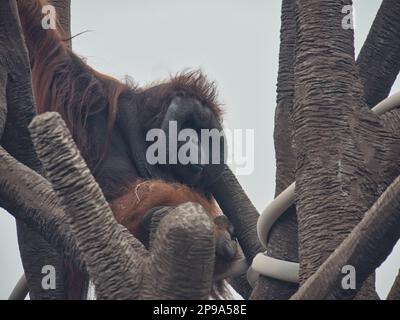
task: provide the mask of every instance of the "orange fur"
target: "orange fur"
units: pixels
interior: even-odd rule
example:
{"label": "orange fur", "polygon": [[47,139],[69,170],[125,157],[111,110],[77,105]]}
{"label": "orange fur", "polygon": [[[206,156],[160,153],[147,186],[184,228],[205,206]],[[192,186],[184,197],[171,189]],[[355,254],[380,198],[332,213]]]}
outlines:
{"label": "orange fur", "polygon": [[[142,221],[146,213],[151,209],[160,206],[176,206],[188,202],[192,202],[200,204],[206,211],[212,219],[222,214],[217,204],[214,199],[208,199],[197,191],[190,188],[183,184],[166,182],[161,180],[142,180],[132,185],[124,195],[114,200],[110,204],[111,208],[117,221],[124,226],[136,237],[145,243],[147,240],[146,235],[142,233],[141,227]],[[214,271],[215,275],[221,274],[228,270],[234,261],[243,258],[238,250],[236,254],[231,260],[225,260],[216,256]],[[211,294],[212,298],[219,299],[222,297],[232,298],[222,280],[213,283]],[[215,225],[214,232],[216,238],[228,231],[222,226]]]}
{"label": "orange fur", "polygon": [[111,130],[115,120],[117,109],[118,99],[121,94],[132,89],[120,81],[93,69],[67,47],[61,36],[59,24],[56,30],[42,28],[41,22],[43,18],[42,9],[49,2],[45,0],[17,0],[21,24],[30,57],[33,89],[38,113],[53,111],[59,112],[68,126],[81,153],[86,156],[89,148],[90,142],[85,128],[88,116],[108,108],[109,120],[109,129]]}
{"label": "orange fur", "polygon": [[219,208],[214,200],[210,200],[194,190],[182,184],[176,183],[171,183],[160,180],[148,180],[144,181],[139,181],[131,186],[126,194],[111,202],[110,205],[117,221],[123,225],[134,235],[140,238],[140,226],[143,218],[147,211],[155,207],[162,206],[176,206],[188,202],[194,202],[202,205],[211,217],[215,217],[221,214]]}

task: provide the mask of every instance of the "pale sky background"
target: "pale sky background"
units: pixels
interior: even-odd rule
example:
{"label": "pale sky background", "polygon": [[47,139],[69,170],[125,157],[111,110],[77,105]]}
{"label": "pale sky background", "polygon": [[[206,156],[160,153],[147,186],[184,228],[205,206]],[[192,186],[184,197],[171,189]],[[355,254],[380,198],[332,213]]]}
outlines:
{"label": "pale sky background", "polygon": [[[177,72],[185,68],[201,69],[218,84],[220,100],[226,105],[225,125],[232,129],[255,129],[255,171],[250,175],[238,177],[257,209],[261,211],[274,196],[275,157],[273,142],[273,130],[279,43],[280,13],[281,1],[277,0],[201,0],[120,0],[111,2],[103,0],[72,1],[72,20],[73,34],[88,30],[93,30],[73,40],[74,51],[88,58],[90,66],[121,79],[127,74],[143,85]],[[0,299],[6,299],[23,271],[20,260],[13,218],[0,209]],[[381,0],[355,1],[356,13],[356,48],[358,53],[380,4]],[[377,289],[382,298],[386,297],[400,265],[400,242],[394,252],[377,272]],[[397,80],[392,91],[400,90],[400,84]]]}

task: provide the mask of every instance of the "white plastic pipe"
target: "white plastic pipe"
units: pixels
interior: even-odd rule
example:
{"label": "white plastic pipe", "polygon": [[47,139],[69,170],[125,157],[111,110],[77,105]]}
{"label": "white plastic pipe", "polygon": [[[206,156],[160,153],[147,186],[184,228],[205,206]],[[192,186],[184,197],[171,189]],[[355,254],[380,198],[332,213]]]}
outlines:
{"label": "white plastic pipe", "polygon": [[275,198],[264,210],[260,216],[257,223],[257,231],[258,237],[262,245],[267,249],[267,242],[269,233],[273,225],[280,216],[294,203],[295,199],[295,182],[294,182]]}
{"label": "white plastic pipe", "polygon": [[375,114],[380,115],[381,115],[386,112],[390,111],[400,106],[400,92],[398,92],[377,104],[376,106],[372,108],[372,110]]}
{"label": "white plastic pipe", "polygon": [[285,261],[284,265],[281,260],[270,257],[263,253],[258,253],[255,257],[251,266],[248,270],[247,275],[247,279],[253,288],[260,274],[276,279],[283,281],[295,283],[299,283],[299,263]]}

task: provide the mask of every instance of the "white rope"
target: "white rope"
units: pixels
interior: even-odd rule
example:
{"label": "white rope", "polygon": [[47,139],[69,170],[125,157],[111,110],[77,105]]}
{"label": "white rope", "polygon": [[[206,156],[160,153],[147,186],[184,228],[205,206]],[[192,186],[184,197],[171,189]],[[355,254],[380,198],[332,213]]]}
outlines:
{"label": "white rope", "polygon": [[[264,252],[257,255],[253,260],[252,264],[247,273],[247,279],[253,287],[260,274],[269,277],[285,281],[299,283],[299,264],[297,263],[272,258],[267,256],[267,252]],[[257,228],[258,237],[262,245],[266,248],[270,230],[276,221],[290,206],[294,204],[295,198],[295,182],[294,182],[275,198],[264,210],[258,219]],[[372,112],[379,115],[392,110],[400,106],[400,92],[397,92],[372,108]]]}
{"label": "white rope", "polygon": [[382,114],[392,110],[400,106],[400,92],[398,92],[379,103],[373,108],[372,107],[372,112],[373,112],[378,115],[382,115]]}
{"label": "white rope", "polygon": [[259,253],[254,258],[251,266],[248,270],[247,275],[248,281],[253,288],[259,276],[259,274],[263,274],[265,276],[287,282],[298,283],[299,279],[299,263],[285,261],[282,264],[282,260],[277,259],[267,256],[266,253]]}
{"label": "white rope", "polygon": [[295,182],[294,182],[275,198],[264,210],[260,216],[257,223],[257,231],[258,237],[262,245],[267,249],[267,242],[269,233],[272,227],[278,218],[294,203],[295,199]]}

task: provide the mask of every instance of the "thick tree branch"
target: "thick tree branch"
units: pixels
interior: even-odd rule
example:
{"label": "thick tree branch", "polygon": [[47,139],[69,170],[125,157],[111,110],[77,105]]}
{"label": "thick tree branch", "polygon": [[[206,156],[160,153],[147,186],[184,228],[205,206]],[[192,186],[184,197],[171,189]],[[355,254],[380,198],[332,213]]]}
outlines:
{"label": "thick tree branch", "polygon": [[140,299],[207,299],[210,295],[213,274],[215,250],[214,225],[207,213],[200,205],[192,203],[186,203],[174,208],[167,208],[168,215],[158,224],[157,218],[152,220],[153,238],[151,244],[152,257],[147,261]]}
{"label": "thick tree branch", "polygon": [[[259,214],[242,188],[234,175],[227,165],[220,178],[209,188],[224,213],[229,219],[234,227],[239,243],[248,262],[250,264],[257,253],[262,252],[262,247],[257,236],[256,227]],[[238,281],[234,281],[235,288],[245,299],[248,298],[251,291],[249,284],[242,279],[238,279]]]}
{"label": "thick tree branch", "polygon": [[259,214],[249,199],[230,169],[226,166],[220,178],[215,184],[211,186],[211,190],[216,200],[225,214],[233,225],[241,247],[248,261],[252,260],[256,254],[262,251],[262,247],[257,237],[256,230],[256,226]]}
{"label": "thick tree branch", "polygon": [[387,300],[400,300],[400,270],[399,268],[399,272],[388,295]]}
{"label": "thick tree branch", "polygon": [[98,299],[124,299],[151,298],[170,299],[207,298],[210,294],[215,247],[214,240],[214,225],[206,213],[198,205],[190,204],[179,206],[169,215],[162,220],[151,247],[151,255],[138,240],[131,235],[127,229],[117,223],[99,187],[90,173],[59,114],[55,113],[46,113],[35,118],[30,127],[32,138],[49,180],[52,184],[70,221],[79,248],[83,255],[88,272],[96,288]]}
{"label": "thick tree branch", "polygon": [[296,40],[296,29],[295,12],[296,2],[292,0],[282,0],[280,40],[279,65],[277,87],[277,103],[275,115],[274,139],[276,154],[276,164],[277,168],[276,181],[276,195],[280,194],[282,191],[292,183],[295,177],[294,173],[296,165],[296,161],[292,143],[293,137],[293,125],[291,117],[294,99],[294,67]]}
{"label": "thick tree branch", "polygon": [[25,300],[25,299],[29,292],[28,285],[25,274],[24,273],[18,281],[15,287],[9,297],[8,300]]}
{"label": "thick tree branch", "polygon": [[55,113],[46,113],[35,118],[29,127],[36,150],[46,171],[46,175],[60,199],[62,206],[70,219],[71,225],[79,247],[85,259],[87,271],[95,286],[99,299],[130,299],[135,298],[135,292],[139,291],[140,276],[147,253],[142,244],[136,239],[121,225],[117,223],[98,185],[91,174],[74,143],[70,134],[59,114]]}
{"label": "thick tree branch", "polygon": [[[296,30],[295,11],[296,1],[290,0],[282,0],[280,43],[279,65],[277,89],[277,105],[275,115],[275,122],[274,137],[276,157],[276,190],[275,195],[278,195],[295,180],[295,174],[296,160],[293,148],[293,125],[291,116],[293,107],[294,95],[294,67],[296,40]],[[274,225],[268,243],[268,255],[274,258],[289,261],[298,262],[297,223],[295,211],[296,210],[294,204],[287,211]],[[252,294],[252,299],[270,300],[271,299],[287,299],[297,290],[298,286],[294,284],[273,279],[261,276]]]}
{"label": "thick tree branch", "polygon": [[[387,189],[368,211],[363,219],[353,230],[350,234],[335,251],[329,257],[318,270],[315,274],[310,277],[301,287],[291,299],[352,299],[357,293],[368,276],[374,272],[376,268],[380,266],[391,252],[396,244],[400,237],[400,175]],[[354,266],[356,273],[356,289],[344,289],[342,285],[342,280],[344,276],[341,271],[345,265]]]}
{"label": "thick tree branch", "polygon": [[[0,1],[0,70],[2,81],[2,93],[6,92],[7,108],[7,120],[0,143],[3,147],[19,161],[40,173],[41,167],[32,145],[27,127],[29,123],[35,114],[35,106],[32,94],[31,83],[31,78],[28,55],[23,38],[16,4],[14,0]],[[63,279],[64,264],[61,258],[40,235],[30,230],[23,224],[17,221],[18,239],[22,261],[31,292],[31,299],[44,299],[65,298],[63,287],[64,283],[60,281],[56,290],[43,290],[41,283],[42,276],[41,271],[42,267],[47,264],[53,265],[57,269],[58,278]],[[4,206],[13,207],[12,203]]]}
{"label": "thick tree branch", "polygon": [[40,164],[34,150],[27,127],[36,113],[36,109],[32,94],[30,66],[29,62],[28,53],[24,42],[16,5],[14,0],[8,0],[0,2],[0,64],[3,74],[6,74],[7,80],[6,92],[8,113],[6,127],[1,142],[7,151],[19,161],[28,166],[36,171],[40,171]]}
{"label": "thick tree branch", "polygon": [[27,167],[19,163],[2,148],[0,146],[0,206],[4,208],[9,212],[17,219],[23,222],[36,232],[40,233],[50,243],[61,252],[64,256],[73,260],[82,267],[84,264],[81,258],[74,238],[71,234],[69,223],[49,182],[41,176]]}
{"label": "thick tree branch", "polygon": [[372,107],[384,99],[389,95],[392,86],[400,70],[400,18],[400,2],[397,0],[383,0],[383,1],[357,60],[357,64],[362,82],[364,86],[365,97],[368,105]]}
{"label": "thick tree branch", "polygon": [[[213,230],[204,226],[209,226],[209,217],[200,209],[193,205],[194,210],[188,203],[173,210],[175,218],[171,218],[166,222],[167,234],[158,230],[160,239],[156,240],[157,244],[152,245],[152,250],[163,253],[147,261],[145,270],[126,267],[130,272],[137,271],[137,275],[141,280],[144,276],[142,272],[146,272],[146,279],[144,283],[138,280],[138,288],[130,287],[132,298],[139,298],[139,287],[143,297],[155,299],[160,297],[173,299],[206,298],[210,292],[214,253],[213,238]],[[70,226],[70,220],[64,213],[48,181],[25,166],[18,163],[4,151],[0,149],[0,198],[9,200],[14,206],[10,212],[17,212],[16,217],[44,235],[47,241],[62,252],[66,258],[80,262],[81,267],[84,268],[84,264],[79,255],[75,237]],[[157,274],[162,271],[164,275],[168,268],[178,268],[179,272],[170,271],[171,277],[163,279],[165,286],[159,286],[161,277]],[[119,287],[107,287],[107,291],[115,291],[115,297],[119,299],[127,298],[120,291]],[[132,249],[137,245],[137,241],[127,234],[127,246]],[[186,251],[181,248],[183,242],[190,250]],[[165,241],[165,237],[175,239],[172,243]],[[99,298],[110,298],[110,292],[105,297],[100,294]],[[96,243],[93,239],[91,246],[98,248]],[[183,254],[182,260],[178,260],[179,254]],[[117,272],[114,277],[120,277]],[[127,229],[122,232],[127,233]],[[198,269],[192,267],[196,265]],[[24,209],[25,205],[28,209]]]}
{"label": "thick tree branch", "polygon": [[7,116],[7,108],[6,93],[6,89],[7,73],[3,71],[5,70],[0,69],[0,142],[4,130]]}
{"label": "thick tree branch", "polygon": [[[343,28],[344,15],[342,11],[344,5],[352,5],[351,1],[333,1],[299,0],[298,5],[298,43],[296,51],[295,78],[295,102],[293,112],[297,166],[296,173],[297,214],[299,226],[300,280],[303,284],[319,267],[359,222],[363,215],[374,202],[378,195],[394,179],[393,175],[396,171],[396,141],[383,127],[378,117],[370,112],[364,102],[362,85],[355,65],[354,52],[354,35],[352,30]],[[377,297],[372,279],[370,285],[365,288],[367,292],[363,297]]]}

